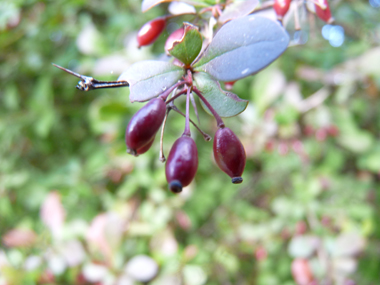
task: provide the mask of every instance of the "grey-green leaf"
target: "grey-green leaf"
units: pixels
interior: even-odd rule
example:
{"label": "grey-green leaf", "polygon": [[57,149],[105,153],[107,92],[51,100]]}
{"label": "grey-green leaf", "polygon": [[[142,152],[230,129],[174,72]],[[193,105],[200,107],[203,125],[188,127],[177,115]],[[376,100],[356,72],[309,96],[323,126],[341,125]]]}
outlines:
{"label": "grey-green leaf", "polygon": [[219,30],[212,41],[198,61],[194,65],[196,71],[203,71],[208,73],[216,79],[222,81],[234,81],[256,73],[267,66],[281,55],[287,48],[289,41],[289,37],[285,29],[277,22],[266,18],[253,15],[238,18],[227,23]]}
{"label": "grey-green leaf", "polygon": [[151,99],[159,95],[178,81],[184,74],[184,69],[169,62],[159,61],[142,61],[136,63],[129,67],[126,71],[122,73],[118,80],[125,80],[129,82],[130,86],[130,102],[143,102]]}
{"label": "grey-green leaf", "polygon": [[[247,100],[240,99],[236,94],[222,90],[219,83],[213,79],[207,74],[203,72],[199,72],[194,74],[195,85],[197,88],[221,117],[230,117],[235,116],[239,114],[245,110],[248,104]],[[210,115],[211,113],[201,100],[200,101],[202,106]]]}

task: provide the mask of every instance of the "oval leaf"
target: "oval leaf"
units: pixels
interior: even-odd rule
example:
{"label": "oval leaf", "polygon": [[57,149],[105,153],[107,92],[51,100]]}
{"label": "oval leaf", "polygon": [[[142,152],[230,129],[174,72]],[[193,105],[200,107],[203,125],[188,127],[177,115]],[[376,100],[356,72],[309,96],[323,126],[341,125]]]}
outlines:
{"label": "oval leaf", "polygon": [[159,61],[142,61],[134,64],[121,74],[118,80],[125,80],[129,82],[130,86],[130,102],[143,102],[151,99],[159,95],[168,88],[175,84],[184,74],[184,69],[169,62]]}
{"label": "oval leaf", "polygon": [[170,54],[185,64],[185,66],[189,66],[196,58],[199,54],[201,50],[202,46],[202,37],[199,32],[197,27],[193,25],[188,23],[184,23],[184,33],[183,38],[179,40],[174,42],[172,48],[168,50]]}
{"label": "oval leaf", "polygon": [[287,48],[289,41],[289,37],[285,29],[277,22],[267,18],[251,15],[233,20],[223,25],[203,54],[199,61],[194,65],[197,71],[203,71],[208,73],[216,79],[222,81],[234,81],[256,73],[268,65],[281,55]]}
{"label": "oval leaf", "polygon": [[162,3],[169,2],[174,2],[174,1],[178,2],[182,2],[195,6],[203,7],[207,7],[208,6],[206,2],[202,0],[184,0],[180,1],[176,0],[143,0],[141,8],[143,13],[155,6]]}
{"label": "oval leaf", "polygon": [[[195,85],[202,94],[221,117],[230,117],[235,116],[239,114],[245,110],[248,104],[247,100],[240,99],[238,96],[233,93],[222,90],[219,83],[211,78],[209,75],[203,72],[199,72],[194,74]],[[200,100],[202,106],[210,115],[211,113],[209,110],[204,104],[202,100]]]}
{"label": "oval leaf", "polygon": [[258,5],[259,4],[259,0],[248,0],[244,1],[236,1],[230,4],[224,9],[222,14],[221,15],[218,20],[220,23],[224,23],[231,20],[249,15]]}

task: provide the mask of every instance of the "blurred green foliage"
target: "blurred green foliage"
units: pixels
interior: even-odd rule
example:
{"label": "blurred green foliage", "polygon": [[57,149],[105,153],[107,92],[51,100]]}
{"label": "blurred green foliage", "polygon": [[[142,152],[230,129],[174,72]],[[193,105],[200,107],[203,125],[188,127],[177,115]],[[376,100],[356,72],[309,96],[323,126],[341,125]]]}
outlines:
{"label": "blurred green foliage", "polygon": [[[123,275],[125,265],[133,256],[146,254],[159,264],[158,276],[148,284],[295,284],[291,271],[292,259],[307,259],[317,280],[332,281],[336,284],[379,284],[380,209],[379,175],[380,165],[379,131],[380,127],[380,40],[379,9],[371,7],[367,1],[330,1],[336,22],[345,28],[345,42],[340,48],[332,47],[321,35],[322,22],[311,18],[307,44],[289,48],[279,60],[257,75],[238,81],[232,90],[242,98],[251,100],[248,109],[237,117],[225,120],[226,124],[238,134],[245,146],[248,158],[243,185],[232,185],[228,176],[217,168],[212,157],[212,142],[206,142],[192,129],[199,151],[199,168],[194,182],[179,196],[168,193],[163,164],[158,160],[159,146],[158,138],[148,153],[136,158],[125,153],[124,137],[125,125],[142,104],[129,104],[128,89],[101,90],[84,93],[74,88],[77,79],[53,67],[52,62],[103,80],[113,80],[132,62],[160,56],[167,32],[151,47],[136,49],[135,32],[147,21],[165,13],[166,3],[141,14],[139,1],[93,1],[73,0],[67,1],[1,0],[0,8],[0,234],[3,238],[0,250],[0,284],[79,284],[78,274],[90,264],[104,264],[110,284]],[[57,232],[41,218],[40,209],[49,193],[58,193],[65,213],[54,203],[58,221],[65,220]],[[175,139],[183,132],[184,119],[172,112],[165,134],[164,147],[166,155]],[[5,235],[15,228],[36,232],[32,246],[11,246]],[[89,237],[90,225],[99,214],[104,214],[107,227],[102,227],[107,250]],[[86,253],[77,263],[70,263],[64,252],[71,253],[67,244],[76,240]],[[211,135],[216,131],[213,118],[200,110],[201,127]],[[31,256],[43,258],[42,264],[27,271],[25,263]]]}

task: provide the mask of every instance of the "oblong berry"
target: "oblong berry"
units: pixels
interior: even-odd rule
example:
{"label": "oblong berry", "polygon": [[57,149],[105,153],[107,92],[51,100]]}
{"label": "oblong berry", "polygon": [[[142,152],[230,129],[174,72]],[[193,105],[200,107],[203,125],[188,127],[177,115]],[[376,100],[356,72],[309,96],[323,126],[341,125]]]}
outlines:
{"label": "oblong berry", "polygon": [[275,0],[273,7],[277,16],[278,20],[282,20],[285,15],[288,11],[290,6],[291,0]]}
{"label": "oblong berry", "polygon": [[169,184],[169,188],[172,192],[177,193],[181,192],[183,187],[188,186],[194,178],[197,170],[198,164],[198,154],[196,145],[194,141],[191,137],[186,136],[182,136],[176,140],[171,149],[167,160],[166,167],[166,178]]}
{"label": "oblong berry", "polygon": [[166,25],[166,22],[165,18],[157,18],[153,20],[148,22],[141,27],[137,35],[137,39],[139,47],[149,45],[153,43],[159,36],[163,31]]}
{"label": "oblong berry", "polygon": [[125,139],[128,150],[131,154],[137,154],[137,151],[145,146],[153,140],[156,133],[160,127],[164,119],[166,111],[166,104],[161,98],[156,98],[151,100],[134,115],[131,119],[126,129],[126,135]]}
{"label": "oblong berry", "polygon": [[333,23],[334,20],[331,14],[330,8],[327,0],[317,0],[317,4],[315,4],[315,11],[318,17],[329,24]]}
{"label": "oblong berry", "polygon": [[242,182],[243,180],[241,176],[244,170],[246,162],[246,156],[244,148],[242,144],[238,138],[231,129],[226,127],[218,129],[215,135],[213,146],[214,157],[217,164],[220,168],[223,171],[232,178],[232,183],[237,184]]}
{"label": "oblong berry", "polygon": [[143,154],[149,150],[152,145],[154,141],[155,137],[153,137],[150,142],[149,142],[144,146],[136,150],[137,155],[139,155]]}

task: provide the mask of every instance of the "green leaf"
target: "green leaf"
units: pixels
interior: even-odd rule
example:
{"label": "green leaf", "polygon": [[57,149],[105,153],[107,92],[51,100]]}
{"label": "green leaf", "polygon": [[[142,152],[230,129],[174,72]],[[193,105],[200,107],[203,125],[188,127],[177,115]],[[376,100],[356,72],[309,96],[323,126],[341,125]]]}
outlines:
{"label": "green leaf", "polygon": [[[145,12],[153,7],[162,3],[166,3],[173,2],[175,1],[173,0],[143,0],[141,7],[142,12]],[[209,6],[208,3],[213,4],[209,2],[214,2],[212,1],[194,0],[186,0],[178,1],[176,0],[175,2],[182,2],[195,6],[201,7],[205,7]]]}
{"label": "green leaf", "polygon": [[205,51],[200,59],[194,66],[196,71],[202,71],[208,73],[217,80],[222,81],[235,81],[256,73],[267,66],[280,56],[287,48],[289,41],[289,37],[285,29],[277,22],[270,19],[253,15],[238,18],[223,25]]}
{"label": "green leaf", "polygon": [[236,18],[245,16],[250,14],[259,4],[259,0],[243,0],[239,1],[236,1],[232,2],[226,6],[226,7],[223,11],[218,20],[220,23],[224,23],[228,21],[232,20]]}
{"label": "green leaf", "polygon": [[[248,104],[247,100],[240,99],[238,96],[233,93],[222,90],[219,83],[211,78],[209,75],[203,72],[199,72],[194,74],[194,80],[196,86],[202,94],[221,117],[230,117],[235,116],[239,114],[245,110]],[[211,113],[201,100],[200,101],[202,106],[207,112],[211,114]]]}
{"label": "green leaf", "polygon": [[184,33],[183,38],[177,41],[174,41],[173,46],[169,51],[170,54],[185,64],[185,66],[189,66],[196,58],[199,54],[201,50],[202,46],[202,37],[199,32],[197,27],[189,23],[184,23]]}
{"label": "green leaf", "polygon": [[129,82],[130,86],[130,102],[143,102],[151,99],[159,95],[168,88],[169,88],[177,82],[183,76],[184,72],[183,68],[177,66],[169,62],[159,61],[141,61],[134,64],[121,74],[118,80],[125,80]]}

